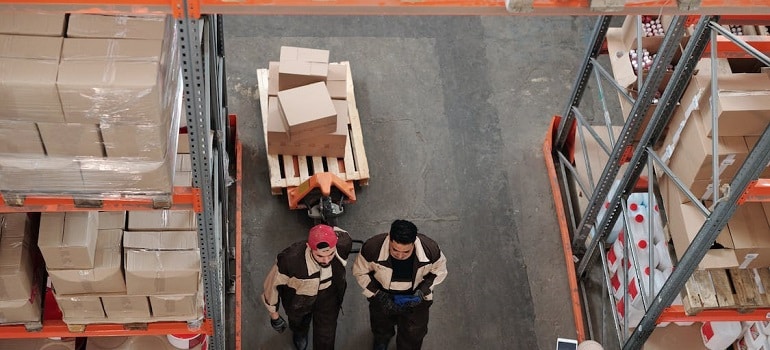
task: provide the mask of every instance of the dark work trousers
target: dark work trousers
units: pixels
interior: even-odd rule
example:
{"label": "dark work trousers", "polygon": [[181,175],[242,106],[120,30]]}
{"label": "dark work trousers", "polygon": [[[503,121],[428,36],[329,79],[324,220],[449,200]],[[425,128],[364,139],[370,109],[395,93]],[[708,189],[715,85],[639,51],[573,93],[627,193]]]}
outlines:
{"label": "dark work trousers", "polygon": [[333,350],[335,344],[337,320],[340,308],[335,288],[331,286],[318,292],[315,302],[312,307],[312,311],[303,314],[293,313],[287,313],[290,329],[297,334],[307,334],[312,320],[313,330],[313,350]]}
{"label": "dark work trousers", "polygon": [[421,349],[423,339],[428,331],[429,311],[432,301],[425,301],[417,306],[407,311],[401,312],[397,314],[387,314],[378,303],[369,303],[371,328],[374,335],[374,340],[376,344],[388,343],[391,338],[396,335],[397,350],[417,350]]}

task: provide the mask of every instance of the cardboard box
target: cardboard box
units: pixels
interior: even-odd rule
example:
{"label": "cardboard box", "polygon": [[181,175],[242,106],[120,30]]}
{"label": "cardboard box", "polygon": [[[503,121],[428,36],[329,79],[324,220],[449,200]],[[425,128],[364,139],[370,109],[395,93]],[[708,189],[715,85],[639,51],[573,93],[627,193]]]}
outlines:
{"label": "cardboard box", "polygon": [[34,294],[18,300],[0,300],[0,323],[18,323],[39,322],[41,319],[41,298],[39,292],[33,292]]}
{"label": "cardboard box", "polygon": [[140,318],[150,318],[150,307],[147,296],[140,296],[118,295],[112,296],[102,295],[102,302],[107,319],[111,321],[120,322],[125,319]]}
{"label": "cardboard box", "polygon": [[753,268],[766,267],[770,266],[770,224],[768,224],[762,203],[744,203],[737,207],[735,212],[728,222],[727,226],[731,234],[740,268]]}
{"label": "cardboard box", "polygon": [[[651,54],[655,54],[659,50],[663,37],[643,37],[641,48],[636,41],[636,27],[633,23],[633,27],[629,25],[619,28],[609,28],[606,37],[612,71],[616,81],[622,86],[630,90],[638,91],[636,85],[638,80],[636,72],[632,65],[630,55],[630,50],[647,49]],[[660,91],[664,88],[670,79],[673,72],[666,72],[662,81],[658,88]],[[671,64],[676,65],[681,56],[681,50],[677,50]],[[687,38],[683,38],[683,43],[686,43]]]}
{"label": "cardboard box", "polygon": [[[165,335],[157,335],[155,336],[142,336],[120,337],[93,337],[88,340],[85,350],[136,350],[140,349],[155,350],[177,350],[177,348],[170,344]],[[190,349],[193,350],[200,350],[204,348],[202,343]]]}
{"label": "cardboard box", "polygon": [[173,316],[184,317],[188,316],[193,317],[198,314],[199,307],[197,295],[165,295],[163,296],[149,296],[149,299],[152,311],[154,317],[171,317]]}
{"label": "cardboard box", "polygon": [[[694,118],[688,120],[681,133],[679,144],[672,157],[668,167],[682,180],[685,185],[690,186],[697,180],[710,180],[712,176],[712,140],[706,136],[703,123],[697,116],[699,112],[693,111]],[[742,137],[718,137],[719,165],[718,171],[721,179],[732,179],[748,155],[748,149]]]}
{"label": "cardboard box", "polygon": [[96,246],[98,223],[98,212],[85,212],[49,213],[41,213],[40,230],[38,244],[48,269],[90,269],[94,267],[94,262]]}
{"label": "cardboard box", "polygon": [[169,132],[168,123],[160,124],[119,124],[103,122],[99,124],[104,142],[104,147],[107,156],[113,158],[133,158],[152,161],[163,161],[167,155],[168,149]]}
{"label": "cardboard box", "polygon": [[[186,133],[179,133],[178,136],[177,140],[178,144],[177,149],[177,154],[189,154],[190,152],[189,135]],[[183,118],[182,119],[186,121],[186,120],[187,119]]]}
{"label": "cardboard box", "polygon": [[188,187],[192,186],[192,172],[188,171],[176,171],[174,175],[174,186]]}
{"label": "cardboard box", "polygon": [[33,235],[31,222],[27,213],[7,213],[0,215],[0,243],[3,237],[7,239],[14,238],[21,238],[23,242],[28,243],[30,238]]}
{"label": "cardboard box", "polygon": [[[764,74],[732,74],[725,76],[719,76],[718,81],[719,95],[717,107],[717,114],[720,136],[760,136],[770,122],[770,78]],[[710,98],[711,92],[709,87],[705,92],[700,104],[701,110],[701,117],[707,133],[710,137],[712,131]]]}
{"label": "cardboard box", "polygon": [[163,39],[166,30],[168,26],[167,22],[168,16],[151,16],[141,17],[82,14],[71,14],[69,18],[69,23],[66,36],[74,38],[110,38],[133,39]]}
{"label": "cardboard box", "polygon": [[176,165],[175,170],[178,171],[187,172],[191,172],[192,170],[191,158],[190,154],[178,154],[176,157]]}
{"label": "cardboard box", "polygon": [[129,250],[125,251],[126,263],[126,277],[127,293],[133,295],[191,294],[196,292],[200,281],[200,252],[196,250],[169,251]]}
{"label": "cardboard box", "polygon": [[6,236],[0,239],[0,300],[19,300],[27,298],[32,294],[35,279],[33,262],[31,258],[29,245],[23,242],[24,238],[17,238]]}
{"label": "cardboard box", "polygon": [[0,348],[4,349],[23,350],[39,350],[44,349],[67,350],[76,350],[76,338],[64,338],[64,340],[54,340],[46,338],[34,338],[32,339],[4,339],[0,340]]}
{"label": "cardboard box", "polygon": [[[101,230],[119,229],[122,230],[126,228],[126,223],[127,211],[105,211],[103,212],[99,212],[98,215],[99,224],[98,229]],[[99,240],[97,238],[97,246],[100,246],[98,242]]]}
{"label": "cardboard box", "polygon": [[311,139],[295,141],[294,139],[290,139],[285,131],[284,126],[281,120],[279,112],[275,105],[278,100],[272,97],[268,104],[269,115],[268,116],[267,146],[269,154],[300,155],[334,157],[344,157],[348,138],[348,127],[347,102],[343,100],[333,100],[333,104],[338,114],[337,119],[337,129],[334,133],[320,134]]}
{"label": "cardboard box", "polygon": [[[669,233],[673,242],[677,258],[681,259],[685,251],[705,222],[705,216],[692,202],[682,203],[682,195],[671,179],[666,176],[660,181],[660,187],[668,222]],[[709,250],[698,265],[698,269],[723,268],[733,268],[740,265],[736,253],[729,228],[726,226],[716,239],[716,245]]]}
{"label": "cardboard box", "polygon": [[65,38],[63,42],[61,57],[62,61],[82,60],[89,61],[102,61],[106,60],[123,61],[140,61],[159,62],[163,53],[163,40],[157,40],[122,39],[70,38]]}
{"label": "cardboard box", "polygon": [[92,124],[66,123],[47,123],[39,122],[37,125],[48,155],[51,156],[74,157],[95,157],[100,158],[104,156],[104,153],[100,131],[98,125]]}
{"label": "cardboard box", "polygon": [[332,99],[339,99],[343,100],[347,99],[347,65],[336,63],[331,63],[329,67],[328,75],[326,83],[329,94]]}
{"label": "cardboard box", "polygon": [[279,91],[290,89],[318,82],[324,82],[327,77],[328,71],[329,51],[313,49],[283,46],[281,48],[279,69]]}
{"label": "cardboard box", "polygon": [[166,210],[140,211],[131,211],[128,215],[128,231],[150,231],[154,230],[161,231],[179,230],[184,231],[193,230],[197,230],[197,222],[195,214],[192,210]]}
{"label": "cardboard box", "polygon": [[60,37],[64,35],[65,23],[65,13],[44,13],[4,11],[0,13],[0,34],[26,35],[43,36]]}
{"label": "cardboard box", "polygon": [[164,194],[171,193],[173,188],[173,181],[174,157],[170,157],[162,161],[140,161],[128,163],[123,159],[117,160],[110,158],[98,160],[94,159],[85,159],[80,161],[80,167],[86,189],[90,191],[126,193],[133,194]]}
{"label": "cardboard box", "polygon": [[284,125],[288,130],[292,141],[297,141],[314,137],[318,135],[335,132],[337,128],[337,114],[333,103],[323,82],[321,82],[278,92],[278,100],[282,118],[283,117]]}
{"label": "cardboard box", "polygon": [[[759,141],[759,137],[749,136],[748,136],[744,138],[746,142],[748,150],[752,150],[755,146],[758,141]],[[770,167],[766,167],[760,175],[759,178],[770,178]]]}
{"label": "cardboard box", "polygon": [[269,61],[268,76],[268,96],[277,96],[278,91],[279,91],[278,87],[279,83],[279,62]]}
{"label": "cardboard box", "polygon": [[165,96],[160,85],[160,67],[158,62],[138,61],[83,61],[74,60],[60,62],[57,84],[65,118],[68,122],[96,124],[102,122],[110,122],[162,124],[161,118],[166,110],[166,104],[171,103],[164,100]]}
{"label": "cardboard box", "polygon": [[0,118],[6,120],[64,122],[64,117],[58,95],[56,83],[58,66],[63,38],[0,35],[0,79],[3,83],[0,87],[0,104],[4,106],[0,114]]}
{"label": "cardboard box", "polygon": [[197,292],[200,279],[200,253],[197,247],[198,236],[196,231],[179,231],[177,232],[126,232],[124,236],[124,243],[126,267],[126,280],[128,295],[193,294]]}
{"label": "cardboard box", "polygon": [[125,250],[148,250],[152,251],[159,250],[193,250],[198,249],[198,236],[197,231],[128,231],[124,233],[123,244]]}
{"label": "cardboard box", "polygon": [[69,319],[78,320],[99,321],[106,320],[106,318],[100,296],[89,295],[69,296],[56,295],[56,301],[64,316],[65,323]]}
{"label": "cardboard box", "polygon": [[48,192],[63,193],[83,190],[83,180],[78,161],[72,158],[64,158],[37,156],[23,157],[25,158],[11,157],[0,157],[0,190],[31,192],[42,193]]}
{"label": "cardboard box", "polygon": [[24,154],[45,155],[45,150],[39,132],[35,123],[31,122],[0,120],[0,153],[11,154]]}
{"label": "cardboard box", "polygon": [[122,258],[122,251],[121,246],[123,231],[119,229],[99,230],[95,255],[94,268],[90,269],[62,270],[48,269],[48,274],[52,281],[57,294],[62,295],[104,293],[125,293],[126,289],[123,272],[121,268]]}

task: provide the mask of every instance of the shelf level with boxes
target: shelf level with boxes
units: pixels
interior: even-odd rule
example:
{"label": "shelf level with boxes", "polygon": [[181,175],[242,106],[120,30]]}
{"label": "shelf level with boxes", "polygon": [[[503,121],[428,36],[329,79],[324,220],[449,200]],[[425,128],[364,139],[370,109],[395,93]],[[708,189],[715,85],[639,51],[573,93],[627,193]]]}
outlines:
{"label": "shelf level with boxes", "polygon": [[[624,348],[639,348],[651,335],[671,333],[673,321],[681,325],[713,321],[759,321],[765,319],[770,301],[764,287],[770,281],[764,247],[769,245],[755,234],[762,227],[770,234],[770,225],[761,203],[749,203],[768,199],[761,196],[765,182],[761,173],[768,163],[765,157],[770,146],[765,139],[770,118],[769,108],[762,105],[770,88],[770,80],[762,67],[770,64],[766,56],[750,48],[747,52],[756,60],[748,72],[744,62],[733,62],[720,56],[717,51],[704,51],[711,40],[719,40],[718,36],[737,41],[736,47],[750,47],[707,17],[686,32],[682,17],[667,18],[663,37],[656,37],[654,21],[652,35],[634,35],[634,29],[655,16],[628,17],[621,29],[609,29],[609,18],[600,18],[594,30],[594,44],[589,50],[571,101],[562,117],[555,118],[543,150],[554,161],[551,174],[558,211],[563,216],[562,237],[569,267],[573,253],[580,259],[571,274],[575,284],[585,286],[594,268],[603,276],[599,288],[607,288],[619,344]],[[593,126],[576,106],[591,75],[595,75],[600,93],[605,85],[611,85],[616,92],[625,122],[622,128]],[[647,203],[659,204],[666,215],[656,218],[649,214],[634,214],[639,189],[636,183],[640,176],[646,176]],[[675,269],[662,279],[647,273],[671,252]],[[668,247],[654,252],[639,240],[660,231]],[[613,76],[596,60],[606,34]],[[641,237],[634,237],[638,223],[652,219],[648,230]],[[656,56],[642,59],[636,48],[643,48]],[[578,314],[583,303],[578,294],[572,294]],[[718,127],[712,128],[712,110],[717,112]],[[574,185],[558,180],[559,176],[576,179]],[[645,74],[641,85],[637,73],[642,66]],[[718,188],[717,204],[713,206],[714,191],[709,188]],[[719,135],[717,144],[710,142],[714,132]],[[616,237],[622,237],[631,244],[618,243]],[[638,284],[636,275],[650,282]],[[668,225],[653,230],[655,222]],[[719,157],[712,157],[712,149],[718,149]],[[685,284],[681,301],[676,297]],[[720,184],[731,183],[731,192]],[[609,116],[607,105],[602,102],[603,111]],[[715,237],[718,249],[708,249],[714,242]],[[700,276],[708,272],[708,283]],[[722,181],[712,186],[715,177]],[[710,59],[700,60],[707,52]],[[713,176],[712,163],[718,172]],[[717,227],[726,229],[721,235]]]}
{"label": "shelf level with boxes", "polygon": [[[41,318],[38,304],[37,319],[20,326],[0,326],[2,337],[18,338],[47,337],[63,332],[60,325],[67,324],[69,336],[180,333],[203,333],[212,335],[209,348],[224,349],[224,272],[205,267],[225,260],[222,232],[228,229],[222,204],[227,202],[226,148],[229,144],[222,84],[223,54],[220,50],[221,34],[215,18],[177,22],[166,16],[113,16],[54,12],[39,14],[0,12],[4,17],[0,40],[4,43],[0,58],[18,66],[3,88],[20,88],[12,101],[3,101],[9,108],[0,114],[7,123],[0,125],[3,135],[0,188],[5,203],[1,210],[7,217],[31,214],[33,225],[42,225],[39,241],[37,228],[25,247],[33,277],[34,301],[45,299],[44,314],[61,308],[65,318]],[[98,215],[122,215],[123,223],[99,234]],[[189,57],[211,64],[202,76],[189,76],[191,62],[181,57]],[[165,277],[148,284],[143,278],[148,270],[159,271],[150,261],[164,263]],[[174,214],[185,214],[185,226],[161,233],[157,230],[174,221]],[[188,243],[185,249],[166,250],[164,244],[179,238]],[[53,285],[43,289],[42,270],[47,270]],[[161,222],[157,226],[139,228],[133,216],[143,223]],[[185,101],[184,96],[200,96],[209,90],[212,95]],[[186,85],[182,82],[200,78],[206,81]],[[118,27],[122,35],[110,36],[110,31]],[[138,292],[136,285],[155,288]],[[203,106],[188,102],[213,101]],[[34,21],[30,16],[43,16],[47,19]],[[79,226],[83,230],[67,230],[68,226]],[[32,260],[40,249],[43,258]],[[123,277],[122,260],[127,262]]]}

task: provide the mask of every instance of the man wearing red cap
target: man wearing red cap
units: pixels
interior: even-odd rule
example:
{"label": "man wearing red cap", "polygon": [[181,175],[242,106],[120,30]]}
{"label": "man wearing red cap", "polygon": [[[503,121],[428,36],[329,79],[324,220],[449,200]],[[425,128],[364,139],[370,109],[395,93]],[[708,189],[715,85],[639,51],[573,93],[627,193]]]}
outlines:
{"label": "man wearing red cap", "polygon": [[265,280],[262,298],[270,316],[272,327],[280,333],[287,329],[286,321],[278,314],[278,307],[281,302],[288,318],[288,327],[293,331],[293,342],[297,350],[306,350],[309,329],[312,321],[313,329],[313,350],[334,349],[338,314],[341,307],[346,287],[346,260],[352,248],[352,241],[348,233],[340,228],[323,225],[317,225],[310,229],[307,241],[296,242],[281,252]]}
{"label": "man wearing red cap", "polygon": [[428,330],[429,310],[434,298],[433,288],[444,280],[447,274],[446,258],[436,242],[419,232],[412,222],[405,220],[395,220],[392,224],[389,232],[376,235],[364,243],[353,267],[353,274],[369,301],[370,323],[374,339],[373,350],[387,350],[391,338],[395,335],[397,350],[413,350],[420,349]]}

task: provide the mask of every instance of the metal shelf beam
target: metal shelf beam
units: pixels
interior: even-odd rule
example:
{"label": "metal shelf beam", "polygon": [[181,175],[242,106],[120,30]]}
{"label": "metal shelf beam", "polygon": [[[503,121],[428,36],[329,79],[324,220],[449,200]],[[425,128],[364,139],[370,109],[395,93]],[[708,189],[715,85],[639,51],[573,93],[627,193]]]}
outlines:
{"label": "metal shelf beam", "polygon": [[114,336],[118,335],[123,336],[160,335],[173,334],[212,334],[212,325],[210,319],[205,319],[199,328],[193,328],[186,322],[164,322],[148,323],[146,329],[130,329],[121,324],[97,324],[87,325],[84,332],[71,332],[66,324],[60,320],[47,320],[42,322],[42,329],[34,331],[27,331],[23,325],[0,326],[0,339],[24,339],[54,337],[87,337]]}
{"label": "metal shelf beam", "polygon": [[[407,1],[397,0],[331,0],[327,1],[305,0],[243,0],[239,1],[221,0],[142,0],[138,1],[126,0],[101,0],[95,4],[92,0],[70,0],[66,1],[36,0],[1,0],[0,10],[9,9],[97,13],[173,14],[178,18],[199,18],[201,14],[276,15],[536,15],[641,15],[645,14],[688,15],[728,14],[737,15],[770,15],[770,7],[762,1],[748,0],[704,0],[694,9],[679,9],[676,1],[658,0],[635,1],[626,3],[626,6],[612,9],[617,11],[605,11],[592,9],[590,0],[527,0],[511,1],[516,4],[508,11],[505,0],[478,0],[474,1],[460,0]],[[183,12],[179,5],[183,2],[189,5]]]}

